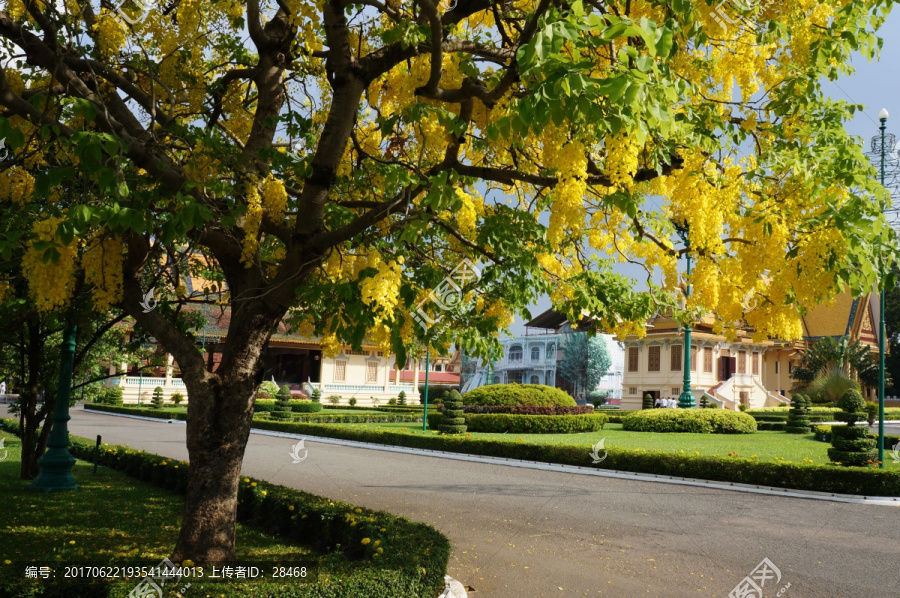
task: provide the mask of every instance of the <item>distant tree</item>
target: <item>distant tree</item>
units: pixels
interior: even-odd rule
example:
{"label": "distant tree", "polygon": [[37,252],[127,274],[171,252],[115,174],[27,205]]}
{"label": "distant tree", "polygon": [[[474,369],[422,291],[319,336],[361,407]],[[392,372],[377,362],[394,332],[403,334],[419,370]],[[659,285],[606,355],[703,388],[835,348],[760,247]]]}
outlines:
{"label": "distant tree", "polygon": [[276,402],[271,416],[276,419],[287,420],[292,418],[292,409],[290,403],[292,395],[290,389],[287,385],[282,385],[278,392]]}
{"label": "distant tree", "polygon": [[608,372],[612,364],[603,339],[598,337],[589,337],[586,333],[578,332],[570,334],[564,346],[565,352],[558,365],[560,375],[575,386],[575,397],[584,396],[589,392],[595,389],[602,379]]}

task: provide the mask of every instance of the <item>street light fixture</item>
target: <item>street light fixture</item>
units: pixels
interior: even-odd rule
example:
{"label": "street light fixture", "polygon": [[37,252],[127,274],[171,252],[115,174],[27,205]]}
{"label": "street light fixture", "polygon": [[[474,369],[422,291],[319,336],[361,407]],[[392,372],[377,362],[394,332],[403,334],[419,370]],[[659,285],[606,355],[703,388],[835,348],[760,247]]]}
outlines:
{"label": "street light fixture", "polygon": [[[878,455],[879,467],[884,469],[884,414],[885,392],[885,302],[884,273],[882,269],[882,287],[880,293],[879,354],[879,418]],[[885,140],[886,122],[890,113],[883,107],[878,116],[880,123],[880,181],[883,187],[885,183]]]}
{"label": "street light fixture", "polygon": [[[678,402],[679,408],[695,408],[696,404],[691,388],[691,377],[690,373],[691,361],[691,334],[692,330],[689,320],[681,323],[684,333],[683,366],[684,370],[683,375],[683,389]],[[691,273],[691,265],[689,231],[689,226],[687,222],[674,223],[676,231],[681,238],[685,245],[685,254],[687,266],[686,271],[685,306],[687,308],[687,302],[691,292],[691,286],[689,280]]]}

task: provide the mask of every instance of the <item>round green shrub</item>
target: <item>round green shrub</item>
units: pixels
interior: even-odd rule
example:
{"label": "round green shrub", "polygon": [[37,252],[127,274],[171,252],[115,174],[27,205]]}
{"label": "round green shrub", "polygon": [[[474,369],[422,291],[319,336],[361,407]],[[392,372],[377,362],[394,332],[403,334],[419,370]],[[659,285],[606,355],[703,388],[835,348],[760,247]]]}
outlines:
{"label": "round green shrub", "polygon": [[851,424],[857,421],[863,420],[867,418],[866,407],[865,402],[860,393],[854,389],[850,389],[839,399],[837,406],[845,413],[841,414],[835,414],[840,421],[846,421]]}
{"label": "round green shrub", "polygon": [[464,394],[461,399],[465,405],[496,405],[575,406],[576,402],[571,396],[562,390],[550,386],[529,384],[498,384],[479,387]]}
{"label": "round green shrub", "polygon": [[184,395],[181,393],[177,392],[172,394],[171,399],[172,403],[176,405],[177,407],[184,399]]}
{"label": "round green shrub", "polygon": [[505,414],[480,414],[468,413],[464,415],[469,432],[531,434],[563,434],[601,431],[609,419],[604,413],[577,415],[527,415]]}
{"label": "round green shrub", "polygon": [[357,404],[357,400],[355,397],[351,397],[349,400],[349,404],[350,406],[354,406]]}
{"label": "round green shrub", "polygon": [[835,439],[850,440],[869,438],[869,429],[864,426],[849,426],[835,425],[831,427],[831,431]]}
{"label": "round green shrub", "polygon": [[646,432],[709,433],[752,433],[757,431],[757,421],[751,416],[743,413],[726,410],[685,409],[655,409],[639,411],[631,414],[624,418],[622,422],[624,430]]}
{"label": "round green shrub", "polygon": [[298,413],[314,413],[322,411],[323,407],[321,403],[312,401],[299,401],[291,403],[292,411]]}
{"label": "round green shrub", "polygon": [[874,462],[877,458],[877,450],[866,451],[862,452],[852,451],[845,451],[835,448],[831,448],[827,450],[829,458],[836,464],[847,466],[867,466]]}

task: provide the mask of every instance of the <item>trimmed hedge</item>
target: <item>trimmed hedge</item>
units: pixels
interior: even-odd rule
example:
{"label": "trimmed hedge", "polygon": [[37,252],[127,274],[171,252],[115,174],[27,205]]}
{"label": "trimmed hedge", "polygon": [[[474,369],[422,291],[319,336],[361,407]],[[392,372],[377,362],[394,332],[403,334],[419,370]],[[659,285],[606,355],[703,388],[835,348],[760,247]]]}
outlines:
{"label": "trimmed hedge", "polygon": [[[388,598],[433,597],[442,591],[450,553],[449,539],[432,527],[381,511],[375,511],[243,476],[239,485],[237,521],[255,526],[268,533],[310,545],[324,555],[338,553],[348,561],[336,575],[322,575],[328,570],[321,570],[317,584],[290,585],[289,596],[299,598],[357,598],[361,596],[376,596]],[[97,462],[154,485],[182,494],[186,492],[190,470],[189,463],[117,445],[99,447]],[[86,439],[71,436],[70,453],[79,458],[93,463],[95,456],[94,443]],[[15,434],[19,432],[18,421],[1,419],[3,428]],[[363,538],[369,538],[371,542],[362,543]]]}
{"label": "trimmed hedge", "polygon": [[[291,420],[284,421],[300,421],[308,423],[412,423],[421,422],[421,415],[407,415],[399,413],[342,414],[312,413],[298,413],[294,412]],[[169,419],[186,420],[186,412],[171,412],[124,407],[119,407],[100,405],[85,405],[85,410],[137,415],[162,419]],[[254,414],[254,427],[257,421],[266,421],[260,417],[268,418],[270,413],[264,410]]]}
{"label": "trimmed hedge", "polygon": [[504,414],[527,415],[574,415],[593,414],[601,411],[588,406],[533,406],[521,405],[507,406],[485,405],[469,405],[462,408],[466,414],[472,413],[477,414]]}
{"label": "trimmed hedge", "polygon": [[[296,401],[292,400],[289,404],[293,413],[317,413],[323,410],[323,406],[321,403],[310,401]],[[276,400],[263,400],[257,399],[255,402],[255,412],[274,412],[277,404]]]}
{"label": "trimmed hedge", "polygon": [[889,470],[866,468],[845,468],[823,465],[781,462],[761,462],[757,460],[731,457],[701,456],[635,449],[607,448],[608,457],[598,464],[593,464],[587,445],[562,444],[558,445],[465,437],[460,435],[437,435],[436,431],[427,434],[321,424],[269,422],[253,422],[255,427],[309,436],[320,436],[354,441],[504,458],[623,471],[806,490],[868,496],[900,496],[900,473]]}
{"label": "trimmed hedge", "polygon": [[503,414],[472,414],[466,413],[465,420],[469,431],[474,432],[498,433],[539,434],[563,434],[589,432],[600,431],[609,419],[603,414],[567,415],[525,415]]}
{"label": "trimmed hedge", "polygon": [[707,433],[751,433],[757,431],[757,423],[755,419],[747,414],[728,410],[684,409],[653,409],[639,411],[627,416],[623,421],[623,430],[646,432]]}
{"label": "trimmed hedge", "polygon": [[568,406],[575,406],[576,402],[570,395],[560,389],[544,385],[524,384],[498,384],[479,387],[463,394],[463,405],[493,405]]}

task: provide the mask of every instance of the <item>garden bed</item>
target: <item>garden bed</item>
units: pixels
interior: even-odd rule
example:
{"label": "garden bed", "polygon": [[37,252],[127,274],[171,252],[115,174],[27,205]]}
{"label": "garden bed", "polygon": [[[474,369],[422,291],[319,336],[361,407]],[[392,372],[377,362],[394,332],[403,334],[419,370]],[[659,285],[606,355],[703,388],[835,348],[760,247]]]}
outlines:
{"label": "garden bed", "polygon": [[[373,511],[254,479],[242,478],[239,489],[238,519],[245,528],[239,531],[239,559],[288,562],[300,558],[318,565],[318,583],[296,584],[227,584],[227,596],[287,598],[353,598],[368,596],[435,598],[443,589],[450,548],[447,538],[431,527],[383,512]],[[133,545],[143,564],[159,562],[175,542],[184,499],[124,478],[123,474],[176,493],[184,493],[189,473],[188,464],[123,446],[102,446],[97,462],[122,473],[102,468],[94,478],[89,465],[76,461],[75,474],[81,489],[76,493],[24,493],[19,502],[42,503],[44,509],[7,509],[3,519],[23,518],[15,525],[4,525],[4,529],[36,529],[44,516],[58,521],[51,527],[61,533],[26,533],[13,543],[4,545],[4,559],[16,561],[43,559],[54,553],[70,561],[75,560],[121,564]],[[92,461],[96,452],[93,442],[73,436],[70,452],[81,460]],[[221,595],[225,585],[195,583],[185,595]],[[0,467],[17,469],[16,440],[6,444],[13,459],[0,463]],[[124,597],[132,588],[112,585],[110,596]],[[1,420],[4,428],[14,434],[18,429],[18,421]],[[98,520],[115,511],[115,522],[96,527]],[[19,588],[21,581],[0,580],[0,595],[4,595],[3,582]],[[84,598],[108,595],[94,587]],[[281,539],[265,536],[255,529],[278,535]],[[11,469],[1,479],[15,478]],[[66,593],[66,598],[76,598],[78,594]]]}

